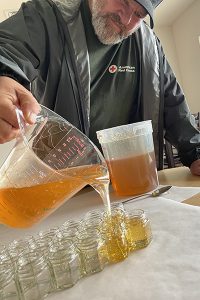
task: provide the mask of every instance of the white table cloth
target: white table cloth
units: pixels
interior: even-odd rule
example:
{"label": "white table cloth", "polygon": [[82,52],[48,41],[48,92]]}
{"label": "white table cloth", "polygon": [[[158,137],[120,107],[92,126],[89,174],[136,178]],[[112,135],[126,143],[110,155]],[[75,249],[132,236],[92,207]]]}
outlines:
{"label": "white table cloth", "polygon": [[[53,300],[133,300],[200,300],[200,207],[179,203],[196,193],[200,192],[200,188],[179,188],[173,187],[169,192],[157,198],[146,198],[138,200],[128,204],[132,207],[145,209],[152,224],[153,240],[147,248],[131,253],[125,261],[117,264],[108,266],[100,273],[81,279],[74,287],[51,295],[46,299]],[[35,234],[40,230],[44,230],[61,224],[68,219],[80,217],[89,210],[102,206],[102,202],[97,193],[89,188],[87,188],[66,203],[44,221],[30,229],[22,230],[13,229],[0,225],[1,244],[5,244],[15,239],[23,238],[27,234]],[[117,198],[112,195],[112,198]]]}

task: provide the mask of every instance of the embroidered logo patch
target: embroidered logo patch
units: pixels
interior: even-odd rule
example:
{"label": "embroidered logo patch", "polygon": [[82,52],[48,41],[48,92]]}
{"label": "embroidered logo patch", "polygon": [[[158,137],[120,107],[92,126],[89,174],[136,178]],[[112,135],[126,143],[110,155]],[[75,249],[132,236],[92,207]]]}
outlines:
{"label": "embroidered logo patch", "polygon": [[109,72],[112,74],[116,73],[116,72],[120,73],[124,73],[127,72],[131,73],[135,72],[135,66],[119,66],[119,67],[115,65],[111,65],[109,68]]}
{"label": "embroidered logo patch", "polygon": [[112,74],[116,72],[118,68],[117,67],[116,65],[111,65],[109,68],[109,72]]}

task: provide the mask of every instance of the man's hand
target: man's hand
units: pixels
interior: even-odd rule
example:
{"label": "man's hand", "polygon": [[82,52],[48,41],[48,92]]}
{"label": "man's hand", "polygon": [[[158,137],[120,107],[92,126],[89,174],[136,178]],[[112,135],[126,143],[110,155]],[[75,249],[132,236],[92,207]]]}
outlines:
{"label": "man's hand", "polygon": [[195,161],[191,164],[190,169],[190,170],[193,175],[200,175],[200,159],[199,159]]}
{"label": "man's hand", "polygon": [[15,110],[17,106],[23,113],[24,118],[27,123],[32,124],[35,122],[36,115],[40,112],[40,107],[37,101],[29,91],[20,84],[14,80],[8,77],[0,76],[0,144],[7,142],[17,137],[19,133],[19,128]]}

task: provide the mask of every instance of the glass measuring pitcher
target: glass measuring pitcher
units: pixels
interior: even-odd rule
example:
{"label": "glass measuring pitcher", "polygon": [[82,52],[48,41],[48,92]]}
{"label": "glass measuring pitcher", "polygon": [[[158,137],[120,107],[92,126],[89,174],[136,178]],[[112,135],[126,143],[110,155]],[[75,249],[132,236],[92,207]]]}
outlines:
{"label": "glass measuring pitcher", "polygon": [[0,223],[8,225],[12,227],[29,227],[46,217],[66,201],[88,184],[92,186],[101,194],[108,190],[109,178],[108,172],[105,161],[101,153],[93,143],[80,131],[60,116],[43,106],[41,106],[41,111],[36,120],[35,125],[29,125],[25,124],[21,111],[16,109],[17,116],[21,134],[17,139],[15,145],[0,170]]}

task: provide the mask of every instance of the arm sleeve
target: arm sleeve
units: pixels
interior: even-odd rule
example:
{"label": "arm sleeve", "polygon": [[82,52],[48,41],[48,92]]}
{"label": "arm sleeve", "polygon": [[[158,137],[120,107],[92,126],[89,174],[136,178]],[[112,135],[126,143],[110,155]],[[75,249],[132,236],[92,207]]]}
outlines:
{"label": "arm sleeve", "polygon": [[163,54],[164,78],[164,118],[165,138],[173,145],[177,148],[181,161],[184,165],[190,167],[192,162],[200,158],[200,133],[196,127],[194,118],[191,113],[182,90],[176,79],[176,78],[169,64],[164,55]]}
{"label": "arm sleeve", "polygon": [[[36,77],[40,76],[45,81],[48,74],[48,67],[50,63],[50,54],[54,53],[54,47],[56,51],[57,44],[56,39],[58,35],[56,20],[51,5],[45,0],[42,1],[34,0],[23,4],[17,13],[0,24],[0,75],[12,77],[27,88],[29,88],[30,84]],[[51,50],[50,47],[50,40],[51,44]]]}

